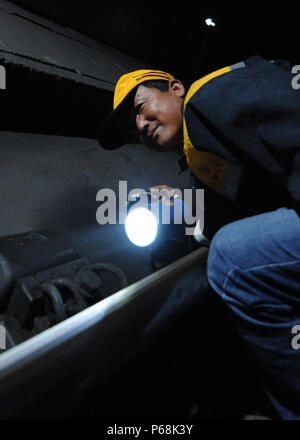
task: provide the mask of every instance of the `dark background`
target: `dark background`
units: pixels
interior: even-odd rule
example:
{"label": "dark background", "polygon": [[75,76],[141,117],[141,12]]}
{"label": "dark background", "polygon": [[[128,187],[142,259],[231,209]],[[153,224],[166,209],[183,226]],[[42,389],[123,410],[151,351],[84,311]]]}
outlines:
{"label": "dark background", "polygon": [[[198,76],[242,60],[249,56],[258,54],[270,59],[286,58],[296,65],[298,52],[297,43],[297,4],[293,2],[269,2],[257,1],[245,2],[221,1],[199,2],[192,1],[176,2],[153,1],[149,2],[112,0],[104,2],[96,2],[89,0],[83,2],[67,0],[15,0],[14,3],[30,11],[63,25],[74,29],[93,38],[147,62],[154,67],[167,70],[189,83]],[[217,25],[213,28],[208,28],[203,20],[210,16]]]}

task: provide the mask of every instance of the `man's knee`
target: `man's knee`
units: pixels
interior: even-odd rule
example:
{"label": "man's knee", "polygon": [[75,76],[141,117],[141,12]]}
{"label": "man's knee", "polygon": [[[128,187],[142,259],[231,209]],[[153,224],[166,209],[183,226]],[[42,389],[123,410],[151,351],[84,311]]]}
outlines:
{"label": "man's knee", "polygon": [[[294,211],[285,209],[247,218],[227,225],[219,230],[213,239],[210,247],[208,259],[208,280],[213,289],[225,299],[237,301],[253,308],[264,303],[280,305],[286,301],[286,291],[295,292],[299,291],[299,280],[300,250],[299,241],[300,225],[299,218]],[[288,301],[294,301],[294,294]]]}
{"label": "man's knee", "polygon": [[247,271],[259,266],[283,264],[291,260],[295,260],[299,258],[299,243],[300,223],[299,218],[293,210],[289,210],[283,208],[276,211],[266,213],[236,221],[221,228],[213,238],[209,252],[208,265],[209,276],[214,277],[216,272],[220,271],[220,267],[224,268],[228,271],[235,268]]}

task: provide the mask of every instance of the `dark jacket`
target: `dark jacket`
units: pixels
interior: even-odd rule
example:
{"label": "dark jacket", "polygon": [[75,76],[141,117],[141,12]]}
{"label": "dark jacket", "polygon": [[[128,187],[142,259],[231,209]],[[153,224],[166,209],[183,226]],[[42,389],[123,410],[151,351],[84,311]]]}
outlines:
{"label": "dark jacket", "polygon": [[234,220],[272,210],[285,206],[299,210],[300,204],[300,90],[294,90],[292,86],[292,74],[289,64],[281,61],[271,62],[259,57],[252,57],[242,63],[219,70],[195,82],[188,91],[184,105],[184,151],[188,165],[192,172],[197,186],[205,188],[205,218],[206,226],[211,226],[210,237],[222,225]]}

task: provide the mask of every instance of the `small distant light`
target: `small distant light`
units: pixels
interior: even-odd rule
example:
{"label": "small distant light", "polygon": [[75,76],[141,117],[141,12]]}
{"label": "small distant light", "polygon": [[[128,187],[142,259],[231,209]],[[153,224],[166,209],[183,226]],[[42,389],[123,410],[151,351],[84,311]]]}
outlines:
{"label": "small distant light", "polygon": [[214,28],[215,24],[214,21],[210,18],[206,18],[208,19],[205,19],[205,22],[207,26],[213,26]]}

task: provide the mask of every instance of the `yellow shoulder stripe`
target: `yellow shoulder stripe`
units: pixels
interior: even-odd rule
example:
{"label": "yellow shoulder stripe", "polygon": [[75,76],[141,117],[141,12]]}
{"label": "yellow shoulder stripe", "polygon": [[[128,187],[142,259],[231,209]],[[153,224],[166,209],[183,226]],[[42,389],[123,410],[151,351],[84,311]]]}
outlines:
{"label": "yellow shoulder stripe", "polygon": [[185,98],[185,99],[184,105],[188,104],[187,103],[196,92],[198,90],[205,84],[214,78],[222,75],[231,71],[230,67],[225,67],[211,73],[202,78],[201,78],[193,83],[189,89]]}
{"label": "yellow shoulder stripe", "polygon": [[[229,162],[213,153],[206,151],[199,151],[200,144],[196,149],[190,140],[188,133],[185,117],[183,119],[184,143],[184,152],[186,156],[189,167],[196,176],[209,187],[217,192],[222,193],[226,182],[226,178],[229,166]],[[229,72],[231,71],[230,67],[225,67],[209,74],[193,83],[188,91],[184,101],[184,112],[188,102],[191,98],[201,87],[214,78]],[[202,145],[203,149],[205,150],[205,145]]]}

